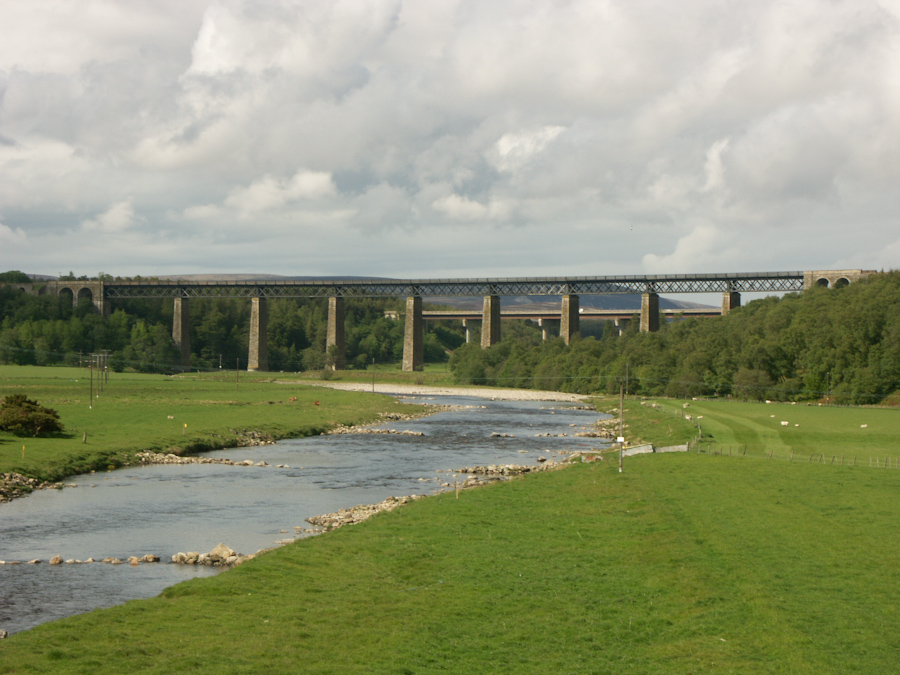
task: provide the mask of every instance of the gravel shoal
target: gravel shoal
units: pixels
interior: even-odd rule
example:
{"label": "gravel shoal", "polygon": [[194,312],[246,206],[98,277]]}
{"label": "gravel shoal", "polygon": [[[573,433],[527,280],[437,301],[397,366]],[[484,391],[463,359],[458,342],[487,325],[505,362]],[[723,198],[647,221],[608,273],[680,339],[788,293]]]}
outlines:
{"label": "gravel shoal", "polygon": [[[493,389],[458,387],[442,387],[422,385],[396,384],[375,384],[376,393],[418,396],[441,395],[475,397],[498,400],[529,401],[584,402],[590,397],[584,395],[559,392],[515,389]],[[348,391],[371,392],[373,386],[369,383],[324,382],[303,382],[306,384]]]}

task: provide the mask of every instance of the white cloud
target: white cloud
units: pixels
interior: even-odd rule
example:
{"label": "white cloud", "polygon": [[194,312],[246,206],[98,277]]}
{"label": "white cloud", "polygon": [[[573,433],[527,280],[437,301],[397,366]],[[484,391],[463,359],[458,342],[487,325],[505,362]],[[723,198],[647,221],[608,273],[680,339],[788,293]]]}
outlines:
{"label": "white cloud", "polygon": [[705,167],[706,173],[706,182],[701,191],[706,192],[723,187],[725,182],[723,165],[722,160],[722,154],[727,148],[730,140],[727,138],[716,141],[707,151]]}
{"label": "white cloud", "polygon": [[730,269],[733,265],[738,264],[741,258],[739,239],[733,234],[710,223],[698,223],[687,234],[678,239],[673,251],[667,255],[646,254],[643,258],[644,269],[649,273],[657,274],[674,273],[705,272],[744,271]]}
{"label": "white cloud", "polygon": [[496,143],[488,160],[500,171],[514,171],[546,148],[548,144],[565,131],[565,127],[550,125],[532,132],[509,133],[504,134]]}
{"label": "white cloud", "polygon": [[24,247],[28,243],[28,238],[25,232],[19,228],[13,229],[0,222],[0,247],[6,252]]}
{"label": "white cloud", "polygon": [[95,218],[82,221],[81,227],[83,231],[109,234],[123,232],[133,226],[139,219],[135,213],[131,198],[125,200],[112,205],[104,212],[100,214]]}
{"label": "white cloud", "polygon": [[314,200],[335,195],[336,189],[330,173],[300,170],[288,180],[279,180],[271,176],[265,176],[248,186],[235,189],[230,192],[224,203],[225,207],[234,210],[243,216],[250,216],[254,214],[287,206],[299,200]]}
{"label": "white cloud", "polygon": [[[133,261],[123,246],[136,246],[184,272],[216,265],[284,272],[332,263],[344,273],[401,274],[406,269],[465,270],[474,250],[495,250],[499,241],[516,239],[516,256],[485,255],[476,277],[539,269],[559,274],[597,274],[643,268],[676,272],[690,269],[826,267],[848,259],[879,268],[895,254],[896,213],[900,212],[900,22],[896,6],[872,0],[768,0],[739,4],[700,0],[673,3],[615,0],[444,2],[385,0],[161,0],[152,4],[94,0],[87,3],[0,3],[0,196],[6,232],[28,234],[20,266],[39,273],[53,250],[51,272],[85,266],[79,273],[110,272],[108,260]],[[116,233],[104,248],[79,247],[74,237],[85,231]],[[272,263],[272,242],[278,242],[280,263]]]}
{"label": "white cloud", "polygon": [[491,200],[486,204],[455,194],[451,194],[435,200],[432,205],[435,211],[442,213],[454,220],[465,221],[483,220],[502,221],[509,217],[512,207],[508,202]]}

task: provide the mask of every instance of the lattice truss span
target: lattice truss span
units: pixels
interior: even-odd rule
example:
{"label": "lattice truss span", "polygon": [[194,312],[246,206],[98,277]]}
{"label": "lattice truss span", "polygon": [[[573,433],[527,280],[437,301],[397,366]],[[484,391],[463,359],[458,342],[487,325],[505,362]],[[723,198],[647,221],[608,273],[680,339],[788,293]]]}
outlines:
{"label": "lattice truss span", "polygon": [[612,295],[654,293],[661,294],[747,292],[783,292],[802,291],[804,287],[804,272],[769,273],[631,276],[578,278],[516,279],[325,281],[119,281],[104,284],[104,297],[109,298],[232,298],[359,297],[453,297],[498,295],[511,296]]}

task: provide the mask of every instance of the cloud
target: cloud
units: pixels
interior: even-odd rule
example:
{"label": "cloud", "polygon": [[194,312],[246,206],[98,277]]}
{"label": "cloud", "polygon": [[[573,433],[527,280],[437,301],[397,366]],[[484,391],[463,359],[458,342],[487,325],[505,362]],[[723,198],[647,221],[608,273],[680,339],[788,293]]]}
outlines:
{"label": "cloud", "polygon": [[[129,274],[131,269],[109,269],[109,259],[134,264],[126,245],[159,255],[157,271],[202,271],[216,265],[287,273],[328,263],[348,273],[403,275],[404,270],[466,270],[470,260],[484,260],[477,277],[542,270],[558,274],[602,274],[608,271],[827,267],[848,260],[879,267],[894,254],[900,159],[900,22],[896,6],[872,0],[760,2],[726,6],[719,0],[672,3],[614,0],[443,2],[384,0],[162,0],[154,4],[96,0],[46,9],[39,3],[0,4],[0,201],[7,230],[28,235],[21,265],[33,271],[77,251],[78,258],[52,267]],[[84,231],[113,233],[102,250],[77,245]],[[495,251],[503,240],[515,240],[516,255],[473,255],[472,251]]]}
{"label": "cloud", "polygon": [[13,229],[0,222],[0,243],[4,251],[15,250],[23,247],[28,243],[28,238],[25,232],[19,228]]}
{"label": "cloud", "polygon": [[81,222],[81,229],[86,232],[109,234],[123,232],[132,227],[138,219],[135,213],[131,198],[125,200],[112,205],[104,212],[93,219],[87,219]]}
{"label": "cloud", "polygon": [[434,210],[443,214],[454,220],[467,221],[484,220],[503,221],[509,217],[511,209],[511,204],[500,201],[491,201],[486,204],[455,194],[451,194],[431,202]]}
{"label": "cloud", "polygon": [[550,125],[532,132],[506,133],[495,144],[489,160],[500,171],[513,171],[527,162],[535,155],[543,151],[546,146],[558,136],[565,131],[565,127]]}
{"label": "cloud", "polygon": [[224,203],[225,207],[233,209],[244,217],[287,206],[301,200],[314,200],[334,195],[336,190],[330,173],[300,170],[288,180],[279,180],[271,176],[265,176],[246,187],[236,188],[230,192]]}
{"label": "cloud", "polygon": [[678,240],[673,251],[667,255],[646,254],[643,258],[643,266],[646,271],[653,274],[724,271],[730,271],[726,268],[739,262],[742,256],[737,237],[721,228],[709,223],[699,223]]}

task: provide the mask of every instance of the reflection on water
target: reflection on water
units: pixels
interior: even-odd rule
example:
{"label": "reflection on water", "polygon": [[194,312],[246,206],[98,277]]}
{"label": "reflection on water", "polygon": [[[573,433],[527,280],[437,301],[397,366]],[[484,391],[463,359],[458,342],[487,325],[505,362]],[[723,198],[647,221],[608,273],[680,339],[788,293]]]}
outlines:
{"label": "reflection on water", "polygon": [[[449,476],[436,472],[470,465],[508,463],[535,464],[539,455],[598,446],[599,439],[574,438],[573,433],[597,419],[597,413],[576,410],[572,404],[558,403],[493,401],[441,396],[407,401],[467,406],[419,420],[387,423],[382,427],[423,432],[424,436],[388,435],[339,435],[290,440],[271,446],[218,451],[209,455],[289,465],[289,469],[216,465],[160,465],[79,476],[67,480],[79,487],[42,491],[0,506],[0,561],[42,559],[44,565],[0,565],[0,628],[14,632],[54,619],[140,597],[150,597],[180,580],[216,573],[211,569],[168,564],[47,566],[46,561],[56,555],[69,559],[139,556],[154,552],[167,562],[178,551],[208,551],[221,541],[242,554],[252,553],[294,535],[294,526],[307,526],[305,518],[358,504],[376,503],[389,496],[435,493]],[[562,437],[536,436],[545,433],[569,435]],[[510,434],[513,438],[495,437],[491,434]]]}

